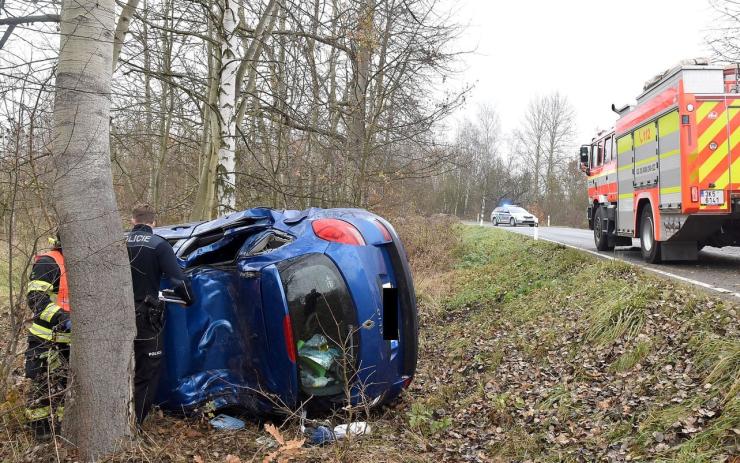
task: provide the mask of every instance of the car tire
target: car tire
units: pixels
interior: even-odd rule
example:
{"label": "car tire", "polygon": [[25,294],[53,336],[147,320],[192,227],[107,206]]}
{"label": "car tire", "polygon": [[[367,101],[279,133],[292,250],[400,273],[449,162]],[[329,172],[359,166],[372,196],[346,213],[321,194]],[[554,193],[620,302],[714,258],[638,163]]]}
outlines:
{"label": "car tire", "polygon": [[497,226],[499,225],[498,221],[496,217],[494,217],[492,221],[493,226]]}
{"label": "car tire", "polygon": [[655,232],[654,221],[651,206],[647,205],[643,210],[641,215],[640,230],[640,243],[642,258],[648,263],[655,264],[661,262],[661,243],[655,239]]}
{"label": "car tire", "polygon": [[516,222],[514,218],[512,218],[514,217],[510,218],[509,225],[513,227],[516,227]]}
{"label": "car tire", "polygon": [[594,241],[597,251],[608,251],[613,250],[613,247],[609,245],[608,235],[604,233],[602,228],[605,211],[603,207],[599,206],[596,210],[593,223]]}

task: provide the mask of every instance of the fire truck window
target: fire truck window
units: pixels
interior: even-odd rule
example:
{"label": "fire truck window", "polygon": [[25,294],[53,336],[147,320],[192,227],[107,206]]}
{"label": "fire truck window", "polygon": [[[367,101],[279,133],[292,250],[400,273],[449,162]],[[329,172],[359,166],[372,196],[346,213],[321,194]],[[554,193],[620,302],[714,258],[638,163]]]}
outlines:
{"label": "fire truck window", "polygon": [[596,165],[597,167],[602,165],[604,161],[604,140],[603,140],[598,143],[597,150],[597,154],[596,156],[597,160]]}
{"label": "fire truck window", "polygon": [[591,167],[596,167],[596,153],[597,149],[596,146],[591,146],[591,162],[588,163],[588,166]]}
{"label": "fire truck window", "polygon": [[612,138],[610,137],[605,140],[605,155],[604,162],[608,162],[612,160],[613,152],[613,147]]}

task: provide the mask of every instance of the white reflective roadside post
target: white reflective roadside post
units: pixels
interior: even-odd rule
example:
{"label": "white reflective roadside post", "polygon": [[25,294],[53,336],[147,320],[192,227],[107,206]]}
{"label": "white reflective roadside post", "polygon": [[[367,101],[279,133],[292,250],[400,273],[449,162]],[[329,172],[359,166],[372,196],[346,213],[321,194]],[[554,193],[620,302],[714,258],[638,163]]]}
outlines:
{"label": "white reflective roadside post", "polygon": [[550,215],[548,215],[547,218],[547,226],[550,227]]}
{"label": "white reflective roadside post", "polygon": [[534,229],[534,234],[533,236],[534,240],[538,240],[538,231],[539,227],[537,226],[535,226]]}

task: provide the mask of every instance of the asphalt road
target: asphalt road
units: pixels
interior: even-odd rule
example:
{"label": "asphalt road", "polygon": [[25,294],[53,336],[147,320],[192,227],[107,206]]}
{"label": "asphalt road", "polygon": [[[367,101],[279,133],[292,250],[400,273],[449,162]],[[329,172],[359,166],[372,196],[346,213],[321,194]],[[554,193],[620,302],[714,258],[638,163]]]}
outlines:
{"label": "asphalt road", "polygon": [[[642,260],[639,245],[639,240],[633,240],[633,247],[618,247],[612,252],[600,252],[596,250],[593,238],[593,232],[589,230],[560,227],[519,227],[499,226],[500,229],[532,237],[537,233],[538,238],[556,242],[606,257],[626,261],[661,275],[680,280],[698,286],[715,293],[720,293],[734,300],[740,300],[740,248],[719,248],[705,247],[699,254],[699,260],[695,262],[674,262],[657,265],[647,264]],[[492,226],[489,222],[484,226]]]}

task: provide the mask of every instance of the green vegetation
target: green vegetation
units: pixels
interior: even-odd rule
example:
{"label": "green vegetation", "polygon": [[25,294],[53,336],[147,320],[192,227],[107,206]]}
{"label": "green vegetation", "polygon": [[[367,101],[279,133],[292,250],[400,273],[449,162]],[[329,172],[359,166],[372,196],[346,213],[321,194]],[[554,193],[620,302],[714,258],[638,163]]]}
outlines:
{"label": "green vegetation", "polygon": [[630,265],[596,258],[558,245],[526,239],[513,239],[506,231],[469,226],[463,233],[462,250],[455,268],[446,274],[451,292],[439,300],[430,301],[424,286],[420,290],[422,302],[436,309],[425,313],[422,368],[418,380],[424,387],[414,391],[413,411],[442,407],[453,417],[448,434],[465,436],[469,448],[482,448],[487,458],[509,460],[568,461],[630,458],[634,460],[706,461],[736,454],[740,421],[740,350],[736,306],[709,297],[692,288],[647,275]]}

